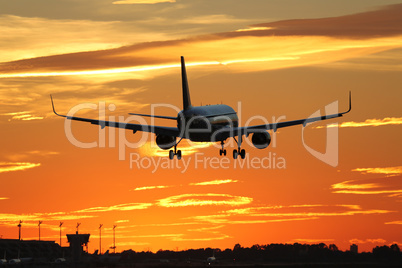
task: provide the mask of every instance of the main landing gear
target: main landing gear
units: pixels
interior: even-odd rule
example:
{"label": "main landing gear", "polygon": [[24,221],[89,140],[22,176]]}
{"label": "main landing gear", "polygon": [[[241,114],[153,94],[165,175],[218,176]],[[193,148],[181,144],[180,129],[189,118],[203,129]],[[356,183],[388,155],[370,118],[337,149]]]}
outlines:
{"label": "main landing gear", "polygon": [[170,150],[169,153],[169,159],[172,160],[173,160],[175,155],[176,155],[178,160],[181,160],[182,154],[181,150],[177,150],[177,146],[180,142],[183,139],[180,139],[179,142],[177,142],[174,146],[174,150]]}
{"label": "main landing gear", "polygon": [[233,158],[236,159],[237,159],[237,158],[240,154],[241,159],[245,159],[246,154],[245,149],[241,149],[239,146],[238,150],[234,149],[233,152]]}
{"label": "main landing gear", "polygon": [[[238,149],[234,149],[233,152],[233,159],[237,159],[240,154],[241,159],[245,159],[246,153],[246,151],[245,150],[240,148],[241,144],[241,141],[240,143],[234,138],[236,142],[238,145]],[[227,151],[224,148],[224,143],[225,142],[221,141],[222,150],[221,148],[219,152],[220,154],[220,156],[226,156]]]}

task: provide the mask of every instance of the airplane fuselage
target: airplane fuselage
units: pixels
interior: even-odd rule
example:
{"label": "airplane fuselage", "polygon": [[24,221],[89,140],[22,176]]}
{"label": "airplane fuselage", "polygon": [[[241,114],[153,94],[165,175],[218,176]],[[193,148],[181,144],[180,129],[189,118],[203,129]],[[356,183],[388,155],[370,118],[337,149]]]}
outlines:
{"label": "airplane fuselage", "polygon": [[180,112],[177,117],[177,123],[178,127],[181,131],[185,131],[185,137],[193,141],[199,142],[224,141],[230,136],[228,132],[218,131],[224,128],[229,128],[238,127],[238,117],[233,108],[227,105],[210,105],[206,106],[192,106],[187,109]]}

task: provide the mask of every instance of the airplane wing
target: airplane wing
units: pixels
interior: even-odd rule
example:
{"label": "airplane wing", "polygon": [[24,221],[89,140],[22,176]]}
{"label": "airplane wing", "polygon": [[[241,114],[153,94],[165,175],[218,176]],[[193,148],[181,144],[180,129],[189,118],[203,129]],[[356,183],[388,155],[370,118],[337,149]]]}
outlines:
{"label": "airplane wing", "polygon": [[345,114],[351,112],[351,92],[349,92],[349,108],[347,111],[340,113],[327,115],[296,120],[282,122],[267,124],[243,127],[232,128],[225,131],[231,131],[231,136],[236,136],[240,133],[243,135],[247,135],[251,133],[254,133],[273,129],[276,132],[277,129],[297,125],[301,125],[305,126],[310,123],[314,122],[341,117]]}
{"label": "airplane wing", "polygon": [[91,119],[71,116],[59,114],[55,111],[55,108],[53,102],[52,96],[50,94],[53,110],[53,111],[57,116],[64,117],[68,119],[77,121],[88,122],[95,125],[100,125],[102,129],[107,126],[110,127],[122,128],[132,130],[134,133],[138,131],[153,133],[157,135],[160,134],[177,137],[181,136],[180,130],[176,127],[155,126],[153,125],[144,125],[127,123],[108,121],[95,119]]}

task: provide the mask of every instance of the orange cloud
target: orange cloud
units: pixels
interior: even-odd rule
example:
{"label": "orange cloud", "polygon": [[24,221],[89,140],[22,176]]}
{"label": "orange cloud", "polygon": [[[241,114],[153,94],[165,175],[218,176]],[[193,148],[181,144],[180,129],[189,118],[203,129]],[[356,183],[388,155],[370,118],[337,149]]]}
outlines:
{"label": "orange cloud", "polygon": [[62,212],[58,212],[56,213],[43,213],[21,214],[0,213],[0,224],[11,226],[15,226],[15,222],[23,221],[24,225],[33,227],[37,225],[38,220],[54,221],[64,221],[81,219],[92,218],[96,216],[90,215],[72,215]]}
{"label": "orange cloud", "polygon": [[75,213],[86,213],[91,212],[89,213],[100,212],[119,211],[128,211],[141,209],[145,209],[153,205],[149,203],[127,203],[129,204],[124,204],[114,205],[106,207],[97,207],[89,208],[81,210],[75,211]]}
{"label": "orange cloud", "polygon": [[[153,204],[145,203],[129,203],[127,204],[122,204],[114,205],[107,207],[95,207],[79,210],[67,212],[56,212],[40,213],[20,214],[0,213],[0,224],[11,226],[15,226],[15,222],[22,220],[25,226],[37,226],[37,222],[40,220],[49,222],[54,221],[65,221],[83,219],[98,217],[95,215],[89,215],[92,214],[105,212],[122,211],[129,211],[149,208]],[[55,226],[49,225],[48,228],[56,228]]]}
{"label": "orange cloud", "polygon": [[175,237],[171,240],[176,241],[206,241],[221,240],[226,239],[231,237],[229,236],[224,234],[220,234],[220,235],[208,237],[196,238],[184,238],[181,236]]}
{"label": "orange cloud", "polygon": [[23,153],[8,154],[4,156],[11,161],[20,162],[25,159],[33,157],[47,157],[56,155],[60,154],[59,152],[47,151],[41,151],[35,150],[37,151],[31,151]]}
{"label": "orange cloud", "polygon": [[329,127],[327,128],[336,127],[342,128],[353,127],[373,127],[391,125],[398,125],[402,124],[402,117],[397,118],[395,117],[387,117],[383,119],[367,119],[366,121],[362,122],[352,122],[354,121],[348,122],[344,122],[340,124],[329,124],[326,126],[319,126],[315,128],[324,128]]}
{"label": "orange cloud", "polygon": [[133,190],[136,191],[149,190],[152,189],[162,189],[172,187],[170,186],[145,186],[143,187],[138,187]]}
{"label": "orange cloud", "polygon": [[[370,210],[372,209],[365,210],[356,205],[325,205],[317,204],[315,205],[303,205],[281,206],[254,207],[235,209],[224,211],[218,214],[191,217],[188,219],[198,220],[203,222],[207,222],[215,224],[254,224],[276,222],[298,221],[305,220],[315,220],[324,217],[347,216],[390,213],[392,211],[384,210]],[[254,219],[255,218],[262,218],[260,219]],[[247,219],[251,217],[252,219]]]}
{"label": "orange cloud", "polygon": [[7,116],[12,116],[12,118],[7,121],[16,120],[21,120],[25,121],[36,120],[40,120],[44,118],[45,117],[31,115],[31,112],[29,111],[23,111],[23,112],[5,113],[4,113],[0,115]]}
{"label": "orange cloud", "polygon": [[[150,44],[140,49],[134,46],[119,53],[115,50],[80,53],[74,56],[67,55],[42,57],[40,61],[37,59],[23,60],[16,62],[4,63],[0,68],[1,73],[0,78],[30,77],[73,76],[107,75],[115,78],[122,74],[127,73],[133,74],[140,72],[143,79],[155,74],[155,71],[172,71],[177,68],[178,58],[165,55],[185,55],[188,60],[188,66],[198,66],[225,65],[235,72],[244,72],[270,70],[327,63],[369,54],[402,46],[400,39],[393,38],[362,40],[345,40],[319,36],[311,37],[297,37],[291,36],[287,37],[263,36],[241,36],[243,37],[220,38],[213,40],[193,39],[187,40],[184,52],[181,43],[184,41],[178,41],[175,45],[168,41],[164,46],[160,42],[156,48]],[[89,62],[98,62],[97,66],[93,64],[88,65]],[[60,62],[67,61],[65,65],[60,66]],[[242,47],[242,53],[235,47]],[[218,61],[210,61],[209,58],[218,59]],[[69,57],[73,59],[65,59]]]}
{"label": "orange cloud", "polygon": [[257,31],[268,30],[272,30],[275,28],[271,27],[248,27],[250,28],[240,29],[236,30],[235,32],[242,32]]}
{"label": "orange cloud", "polygon": [[227,179],[225,180],[218,180],[208,181],[196,183],[190,183],[189,185],[195,186],[199,186],[214,185],[218,185],[222,184],[233,183],[238,182],[238,180]]}
{"label": "orange cloud", "polygon": [[128,72],[132,75],[141,71],[143,78],[149,77],[154,71],[171,71],[177,69],[178,55],[184,55],[188,60],[188,65],[198,66],[225,65],[229,66],[231,71],[239,72],[259,71],[337,62],[341,60],[362,56],[402,47],[401,35],[402,31],[400,13],[402,5],[396,5],[385,9],[354,15],[335,18],[291,21],[254,25],[247,31],[239,31],[200,36],[185,39],[155,42],[150,42],[101,51],[84,52],[36,58],[3,63],[0,67],[1,78],[14,77],[97,75],[109,75],[116,76]]}
{"label": "orange cloud", "polygon": [[367,239],[363,240],[359,239],[353,239],[349,240],[349,243],[352,244],[357,244],[374,243],[385,244],[386,242],[386,240],[379,238],[377,239]]}
{"label": "orange cloud", "polygon": [[402,4],[397,4],[388,6],[382,9],[362,13],[343,16],[327,18],[311,19],[302,19],[290,20],[267,23],[253,25],[253,27],[266,27],[273,28],[273,30],[267,31],[277,36],[302,35],[309,35],[332,36],[354,38],[369,38],[373,36],[392,36],[399,35],[402,30],[402,18],[400,15],[402,11]]}
{"label": "orange cloud", "polygon": [[254,198],[238,196],[234,196],[227,194],[218,194],[208,193],[206,194],[186,194],[168,197],[163,199],[158,200],[158,205],[164,207],[179,207],[194,206],[217,205],[223,205],[236,206],[248,204],[252,202]]}
{"label": "orange cloud", "polygon": [[40,166],[42,164],[38,163],[22,162],[0,162],[0,173],[7,172],[15,171],[19,171],[29,169]]}
{"label": "orange cloud", "polygon": [[[215,180],[202,182],[196,183],[190,183],[187,185],[192,186],[198,186],[217,185],[232,183],[235,183],[239,181],[237,180],[228,179],[224,180]],[[164,185],[160,185],[158,186],[144,186],[135,188],[134,191],[152,190],[155,189],[162,189],[174,187],[177,187],[177,185],[172,185],[168,186]]]}
{"label": "orange cloud", "polygon": [[390,222],[386,222],[385,224],[393,224],[402,225],[402,221],[394,221]]}
{"label": "orange cloud", "polygon": [[401,176],[393,176],[395,177],[390,177],[370,179],[360,180],[355,180],[345,181],[340,183],[334,184],[331,187],[334,193],[353,194],[369,195],[372,194],[387,194],[390,196],[397,196],[402,194],[402,183]]}
{"label": "orange cloud", "polygon": [[370,173],[373,174],[382,174],[393,175],[402,174],[402,166],[396,166],[398,167],[394,167],[376,168],[358,168],[351,170],[354,171],[360,172],[364,174]]}
{"label": "orange cloud", "polygon": [[[4,36],[7,36],[7,42],[0,42],[0,48],[3,52],[0,56],[0,62],[31,58],[62,54],[75,53],[83,51],[93,51],[98,50],[111,49],[131,44],[139,43],[145,40],[151,41],[168,40],[181,37],[183,33],[175,33],[171,34],[164,32],[150,31],[148,27],[144,28],[144,24],[152,26],[152,22],[141,21],[144,23],[121,21],[100,21],[64,19],[54,19],[35,17],[26,17],[11,15],[0,15],[0,30]],[[137,34],[127,34],[128,28]],[[48,35],[50,31],[53,35]],[[31,31],[34,27],[35,31]]]}

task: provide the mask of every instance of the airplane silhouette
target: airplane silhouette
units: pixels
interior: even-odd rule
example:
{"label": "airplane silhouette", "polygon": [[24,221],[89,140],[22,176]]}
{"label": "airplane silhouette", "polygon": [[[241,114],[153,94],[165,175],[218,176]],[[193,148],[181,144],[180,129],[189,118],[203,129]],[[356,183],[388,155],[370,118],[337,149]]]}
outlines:
{"label": "airplane silhouette", "polygon": [[261,149],[268,147],[271,141],[271,135],[266,131],[271,130],[276,131],[280,128],[303,124],[301,125],[305,126],[309,123],[340,117],[351,111],[351,92],[349,92],[349,109],[345,112],[321,116],[290,121],[242,127],[238,125],[238,116],[234,109],[227,105],[219,104],[221,105],[193,106],[191,102],[184,58],[182,55],[181,60],[182,92],[183,98],[183,110],[178,113],[177,117],[129,113],[132,115],[165,119],[177,121],[177,127],[173,127],[150,125],[144,125],[84,118],[59,114],[55,111],[52,95],[50,95],[53,111],[57,115],[67,119],[88,122],[92,124],[100,125],[103,130],[104,126],[129,129],[134,133],[141,131],[156,134],[156,142],[159,147],[164,150],[175,149],[169,151],[169,158],[173,159],[176,154],[177,159],[181,159],[182,155],[181,150],[177,150],[177,146],[182,139],[187,139],[197,142],[220,142],[222,147],[220,150],[220,155],[226,155],[226,149],[224,149],[224,143],[228,138],[232,138],[236,141],[238,148],[233,150],[233,158],[236,159],[240,155],[243,160],[247,154],[241,147],[243,137],[252,134],[252,143],[256,148]]}

